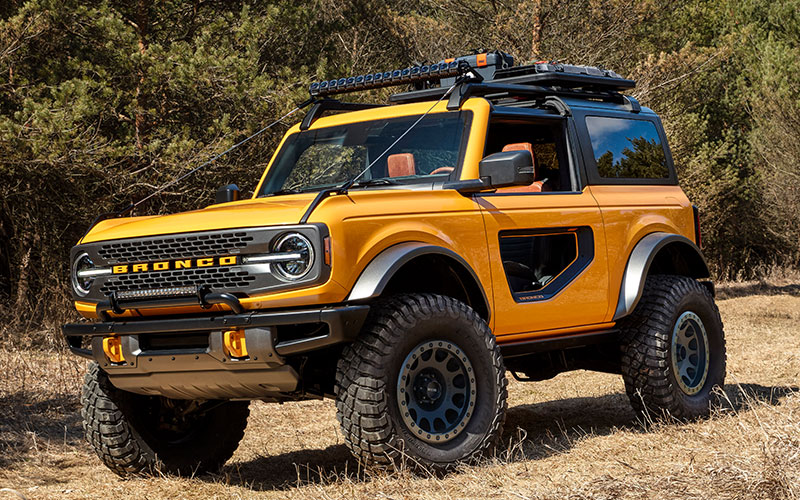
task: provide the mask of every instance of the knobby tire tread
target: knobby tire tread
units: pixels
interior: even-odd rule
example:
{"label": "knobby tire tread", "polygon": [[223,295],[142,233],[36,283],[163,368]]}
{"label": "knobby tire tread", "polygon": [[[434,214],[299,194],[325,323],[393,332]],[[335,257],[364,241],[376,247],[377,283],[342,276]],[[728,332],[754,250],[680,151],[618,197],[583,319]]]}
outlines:
{"label": "knobby tire tread", "polygon": [[[680,389],[674,386],[668,375],[671,369],[670,346],[674,313],[683,297],[694,292],[702,294],[711,304],[715,321],[722,325],[718,308],[707,288],[692,278],[673,275],[652,275],[647,278],[643,294],[633,313],[620,322],[622,333],[622,364],[621,369],[627,395],[635,411],[659,417],[667,414],[679,419],[686,419],[694,416],[687,413],[678,400],[677,394]],[[725,366],[725,339],[722,335],[722,371]]]}
{"label": "knobby tire tread", "polygon": [[[342,428],[346,445],[362,463],[382,465],[399,464],[402,459],[398,433],[390,420],[388,406],[392,391],[383,380],[386,374],[383,362],[406,329],[413,327],[418,320],[438,314],[446,314],[454,318],[467,318],[477,332],[481,332],[485,348],[490,353],[498,389],[495,404],[498,409],[481,443],[462,462],[473,463],[493,450],[499,440],[507,406],[507,383],[502,355],[491,331],[480,316],[463,303],[449,297],[430,294],[409,294],[395,296],[376,304],[372,309],[368,323],[361,335],[355,342],[345,348],[337,367],[335,388],[337,416]],[[452,470],[458,464],[437,462],[415,458],[422,466],[441,472]]]}
{"label": "knobby tire tread", "polygon": [[163,464],[158,455],[133,428],[123,409],[135,407],[136,403],[132,400],[140,396],[116,388],[96,363],[91,363],[83,385],[81,396],[83,425],[86,439],[103,463],[110,469],[121,477],[134,476],[144,476],[160,471],[185,475],[218,470],[232,456],[244,434],[249,408],[242,405],[230,409],[227,414],[229,424],[224,429],[222,438],[215,439],[203,448],[209,452],[200,463],[192,464],[196,457],[189,456],[181,457],[181,463]]}

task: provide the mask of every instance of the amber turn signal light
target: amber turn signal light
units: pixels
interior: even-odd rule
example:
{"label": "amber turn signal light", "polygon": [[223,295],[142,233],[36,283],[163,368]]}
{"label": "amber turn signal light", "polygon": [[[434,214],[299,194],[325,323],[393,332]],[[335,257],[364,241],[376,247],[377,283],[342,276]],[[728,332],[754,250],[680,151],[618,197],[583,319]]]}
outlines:
{"label": "amber turn signal light", "polygon": [[324,262],[327,266],[331,264],[331,242],[330,237],[326,237],[323,240],[324,258]]}
{"label": "amber turn signal light", "polygon": [[245,332],[242,330],[231,330],[229,331],[225,331],[223,335],[223,342],[227,353],[233,358],[243,358],[248,357],[247,346],[246,348]]}
{"label": "amber turn signal light", "polygon": [[104,337],[102,344],[104,353],[112,363],[123,363],[125,360],[122,352],[120,336]]}

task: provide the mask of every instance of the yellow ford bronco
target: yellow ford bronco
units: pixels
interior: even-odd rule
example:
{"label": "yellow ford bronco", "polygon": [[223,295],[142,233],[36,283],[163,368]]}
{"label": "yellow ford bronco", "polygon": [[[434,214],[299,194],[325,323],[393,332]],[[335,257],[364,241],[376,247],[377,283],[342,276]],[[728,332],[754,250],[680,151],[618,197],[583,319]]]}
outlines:
{"label": "yellow ford bronco", "polygon": [[[564,371],[584,369],[621,374],[634,410],[684,419],[706,415],[713,402],[713,389],[724,383],[726,358],[723,328],[700,244],[699,216],[680,187],[658,115],[623,93],[635,84],[606,69],[543,62],[517,67],[505,53],[491,51],[426,65],[311,84],[307,115],[286,133],[251,198],[241,200],[235,184],[220,188],[214,206],[165,216],[114,217],[96,223],[71,251],[71,284],[76,309],[89,320],[62,327],[71,351],[92,360],[82,392],[82,415],[87,439],[107,466],[121,476],[160,471],[189,474],[220,469],[236,449],[246,427],[249,400],[285,402],[327,397],[334,399],[346,446],[364,463],[389,465],[406,456],[425,467],[441,471],[488,454],[499,444],[507,406],[507,372],[520,380],[546,380]],[[406,86],[385,104],[348,103],[331,96],[390,86]]]}

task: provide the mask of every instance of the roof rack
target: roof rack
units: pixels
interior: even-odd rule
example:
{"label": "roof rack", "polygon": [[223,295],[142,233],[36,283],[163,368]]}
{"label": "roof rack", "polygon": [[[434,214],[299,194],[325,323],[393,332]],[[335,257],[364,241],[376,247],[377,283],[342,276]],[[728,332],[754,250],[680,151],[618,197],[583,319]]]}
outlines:
{"label": "roof rack", "polygon": [[[635,81],[624,78],[612,71],[590,66],[580,66],[551,63],[537,63],[532,65],[507,68],[498,70],[492,80],[479,83],[471,82],[465,83],[459,91],[452,94],[447,109],[458,109],[468,97],[479,96],[493,99],[515,97],[543,97],[552,95],[588,99],[597,99],[625,104],[630,101],[619,92],[635,87]],[[392,95],[389,100],[398,103],[405,103],[422,101],[440,97],[447,90],[440,87],[428,89],[404,92]]]}
{"label": "roof rack", "polygon": [[513,67],[499,70],[495,75],[494,81],[500,83],[534,83],[542,85],[558,86],[564,88],[581,88],[585,90],[612,91],[620,91],[629,90],[635,87],[635,81],[624,78],[613,71],[598,67],[572,65],[556,63],[539,62],[531,65]]}
{"label": "roof rack", "polygon": [[587,99],[596,99],[630,105],[632,111],[638,112],[639,106],[635,99],[625,97],[620,92],[634,88],[636,82],[624,78],[612,71],[600,67],[571,65],[545,61],[523,66],[513,66],[513,58],[500,51],[474,54],[446,60],[436,64],[410,67],[405,69],[312,83],[309,90],[313,98],[392,86],[413,85],[415,90],[393,94],[389,100],[395,103],[409,103],[439,98],[455,83],[457,77],[467,77],[451,95],[448,104],[448,109],[458,109],[468,97],[479,96],[489,99],[512,98],[534,98],[552,96],[560,96]]}

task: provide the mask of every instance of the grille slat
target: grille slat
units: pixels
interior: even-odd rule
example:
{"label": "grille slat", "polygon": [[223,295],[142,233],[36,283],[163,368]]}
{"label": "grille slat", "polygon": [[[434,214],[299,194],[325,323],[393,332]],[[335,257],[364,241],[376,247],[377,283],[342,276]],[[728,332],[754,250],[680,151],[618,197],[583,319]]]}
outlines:
{"label": "grille slat", "polygon": [[238,253],[255,239],[244,231],[235,233],[214,233],[205,235],[189,236],[175,236],[140,240],[132,242],[123,242],[103,244],[98,251],[98,255],[109,264],[167,260],[183,258],[202,257]]}

